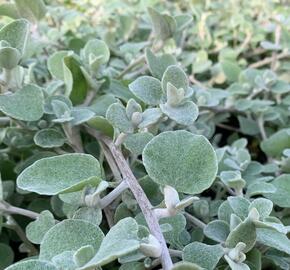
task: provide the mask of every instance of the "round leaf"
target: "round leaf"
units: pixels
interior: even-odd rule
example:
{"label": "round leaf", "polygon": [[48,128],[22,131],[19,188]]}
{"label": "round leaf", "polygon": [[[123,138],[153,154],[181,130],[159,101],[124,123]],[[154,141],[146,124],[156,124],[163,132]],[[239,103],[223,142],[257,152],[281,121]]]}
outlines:
{"label": "round leaf", "polygon": [[74,219],[69,220],[65,220],[57,224],[48,231],[45,235],[43,239],[42,243],[40,247],[40,253],[39,258],[43,260],[51,260],[53,257],[62,253],[65,251],[76,251],[80,248],[87,245],[91,245],[96,252],[99,248],[104,236],[100,228],[87,221],[80,220]]}
{"label": "round leaf", "polygon": [[138,78],[133,82],[129,85],[129,87],[130,91],[138,98],[144,102],[149,105],[157,105],[160,103],[163,93],[161,86],[161,82],[157,79],[149,76],[143,76]]}
{"label": "round leaf", "polygon": [[222,246],[218,245],[207,245],[199,242],[195,242],[188,245],[184,248],[183,259],[185,261],[195,263],[204,268],[208,270],[213,270],[221,258],[224,254],[224,252]]}
{"label": "round leaf", "polygon": [[194,123],[198,116],[198,108],[192,101],[188,101],[184,103],[183,104],[176,107],[170,106],[167,104],[161,104],[160,107],[164,114],[165,114],[170,118],[180,124],[186,126],[191,125]]}
{"label": "round leaf", "polygon": [[73,153],[75,154],[66,154],[58,156],[45,158],[37,161],[22,172],[17,179],[17,184],[19,188],[40,194],[51,195],[55,195],[60,193],[76,191],[82,189],[85,185],[90,184],[97,185],[100,181],[100,166],[98,161],[92,155]]}
{"label": "round leaf", "polygon": [[21,56],[20,52],[17,49],[9,47],[5,47],[0,49],[0,66],[6,69],[12,69],[15,67],[16,67],[20,60]]}
{"label": "round leaf", "polygon": [[167,88],[168,81],[169,82],[178,89],[183,88],[185,92],[186,92],[189,86],[189,82],[188,81],[187,76],[183,70],[179,67],[175,65],[172,65],[168,67],[164,73],[162,79],[162,86],[163,92],[167,93],[166,92]]}
{"label": "round leaf", "polygon": [[45,234],[49,229],[55,225],[55,221],[53,216],[48,210],[44,210],[36,220],[28,224],[26,228],[26,233],[27,237],[31,242],[36,244],[40,244]]}
{"label": "round leaf", "polygon": [[11,117],[19,120],[28,121],[37,121],[42,117],[43,113],[43,106],[44,100],[42,90],[38,86],[34,85],[26,85],[20,90],[12,94],[6,94],[0,95],[0,110],[5,114]]}
{"label": "round leaf", "polygon": [[35,134],[34,139],[35,144],[41,147],[45,148],[49,148],[60,147],[64,144],[66,140],[62,133],[55,129],[44,129],[39,131]]}
{"label": "round leaf", "polygon": [[217,170],[217,158],[214,149],[206,138],[200,135],[195,135],[186,131],[170,131],[159,134],[148,143],[143,152],[143,159],[144,165],[149,176],[156,182],[162,185],[168,185],[173,187],[178,191],[190,194],[196,194],[200,193],[211,186],[216,176]]}

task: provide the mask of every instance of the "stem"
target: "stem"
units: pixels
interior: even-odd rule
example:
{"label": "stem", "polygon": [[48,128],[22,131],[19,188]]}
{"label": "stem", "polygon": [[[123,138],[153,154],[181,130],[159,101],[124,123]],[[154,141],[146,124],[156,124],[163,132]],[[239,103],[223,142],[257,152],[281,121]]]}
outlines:
{"label": "stem", "polygon": [[10,123],[11,119],[8,117],[0,117],[0,125],[3,126],[4,126]]}
{"label": "stem", "polygon": [[171,256],[176,257],[182,258],[182,256],[183,252],[179,250],[177,250],[169,249],[169,252]]}
{"label": "stem", "polygon": [[78,153],[84,153],[84,151],[80,135],[79,128],[80,127],[73,127],[68,123],[63,123],[62,125],[64,132],[74,151]]}
{"label": "stem", "polygon": [[185,217],[192,223],[198,227],[202,229],[204,229],[206,226],[206,224],[200,220],[190,214],[186,212],[184,212]]}
{"label": "stem", "polygon": [[156,216],[152,210],[152,206],[146,195],[134,175],[124,157],[122,153],[109,138],[105,136],[100,134],[96,131],[90,128],[87,128],[87,131],[97,139],[103,141],[107,146],[110,150],[123,177],[124,181],[126,181],[136,200],[141,209],[150,230],[152,234],[157,238],[161,245],[162,249],[161,259],[163,270],[170,270],[173,265],[167,246]]}
{"label": "stem", "polygon": [[104,145],[100,140],[99,143],[101,147],[111,170],[116,181],[120,182],[122,179],[121,175],[113,157],[112,156],[109,150],[108,150],[106,145]]}
{"label": "stem", "polygon": [[128,186],[126,182],[124,181],[122,181],[118,186],[105,196],[100,200],[100,204],[99,205],[101,209],[105,208],[113,202],[122,192],[128,188]]}
{"label": "stem", "polygon": [[[270,57],[265,58],[262,60],[257,62],[250,65],[249,67],[252,68],[258,68],[268,64],[271,64],[273,60],[272,56]],[[286,58],[290,57],[290,53],[288,51],[284,51],[286,52],[283,52],[279,54],[277,54],[276,59],[276,61],[280,59]]]}
{"label": "stem", "polygon": [[41,214],[32,211],[16,207],[15,207],[4,201],[0,201],[0,211],[4,212],[8,214],[15,214],[24,216],[28,217],[32,219],[37,219],[40,215]]}
{"label": "stem", "polygon": [[261,135],[263,140],[267,139],[267,135],[264,127],[264,122],[263,115],[260,115],[257,120],[258,125],[260,132]]}

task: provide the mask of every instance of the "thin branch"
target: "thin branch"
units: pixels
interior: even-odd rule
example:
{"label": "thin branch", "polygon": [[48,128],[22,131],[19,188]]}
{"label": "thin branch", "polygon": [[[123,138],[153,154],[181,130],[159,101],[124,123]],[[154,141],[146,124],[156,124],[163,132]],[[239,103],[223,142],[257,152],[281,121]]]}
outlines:
{"label": "thin branch", "polygon": [[175,257],[182,258],[182,256],[183,252],[179,250],[169,249],[169,252],[172,257]]}
{"label": "thin branch", "polygon": [[80,153],[84,153],[84,151],[80,134],[80,130],[79,127],[73,126],[72,126],[68,123],[63,123],[62,126],[65,134],[71,146],[75,152]]}
{"label": "thin branch", "polygon": [[186,212],[184,212],[184,214],[187,220],[188,220],[196,226],[202,229],[204,229],[206,226],[206,224],[200,220],[190,214]]}
{"label": "thin branch", "polygon": [[113,157],[112,156],[106,145],[100,141],[99,142],[99,143],[101,147],[106,158],[107,163],[108,163],[111,170],[116,181],[119,182],[123,179],[122,178],[118,168]]}
{"label": "thin branch", "polygon": [[143,55],[139,57],[125,68],[118,76],[117,79],[121,79],[125,74],[132,70],[132,69],[140,64],[145,61],[145,55]]}
{"label": "thin branch", "polygon": [[121,195],[122,192],[128,188],[128,186],[126,182],[124,181],[123,180],[120,184],[109,193],[100,200],[99,207],[103,209],[104,208],[105,208],[113,202],[117,197]]}
{"label": "thin branch", "polygon": [[124,157],[122,153],[115,145],[110,138],[107,137],[90,128],[87,128],[88,133],[94,136],[98,140],[100,140],[104,142],[110,150],[116,162],[123,177],[124,181],[126,181],[136,200],[141,209],[150,230],[152,234],[157,238],[161,245],[162,249],[161,259],[163,270],[170,270],[173,265],[166,243],[157,219],[152,209],[153,208],[145,193],[135,177]]}
{"label": "thin branch", "polygon": [[11,120],[9,117],[0,117],[0,124],[1,126],[9,124]]}
{"label": "thin branch", "polygon": [[[248,66],[251,68],[258,68],[272,63],[273,59],[272,56],[270,57],[265,58],[262,60],[257,62],[250,65]],[[279,60],[281,59],[290,57],[290,53],[287,51],[285,52],[283,52],[279,54],[277,54],[276,59]]]}
{"label": "thin branch", "polygon": [[20,208],[13,206],[8,203],[4,201],[0,201],[0,212],[3,212],[9,214],[15,214],[24,216],[28,217],[32,219],[37,219],[40,215],[41,214],[32,211]]}
{"label": "thin branch", "polygon": [[263,115],[262,115],[258,117],[257,121],[260,132],[261,135],[263,140],[266,140],[267,138],[267,136],[264,125],[264,120]]}

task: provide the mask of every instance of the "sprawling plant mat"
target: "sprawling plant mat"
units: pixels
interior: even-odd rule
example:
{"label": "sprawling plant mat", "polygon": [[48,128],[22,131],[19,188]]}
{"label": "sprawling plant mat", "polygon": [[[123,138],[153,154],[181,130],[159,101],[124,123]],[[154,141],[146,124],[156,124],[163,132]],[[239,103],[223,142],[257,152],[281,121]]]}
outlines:
{"label": "sprawling plant mat", "polygon": [[0,2],[0,270],[229,270],[290,270],[290,264],[290,119],[290,7],[287,1],[279,0],[180,0],[176,1],[156,0],[10,0]]}

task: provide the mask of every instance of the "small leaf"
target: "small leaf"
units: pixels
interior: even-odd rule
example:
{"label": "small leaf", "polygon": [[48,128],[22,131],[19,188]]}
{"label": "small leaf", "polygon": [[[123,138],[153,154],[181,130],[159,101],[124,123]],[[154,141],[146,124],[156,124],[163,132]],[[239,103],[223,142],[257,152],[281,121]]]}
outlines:
{"label": "small leaf", "polygon": [[132,153],[137,156],[141,154],[142,154],[143,150],[145,147],[154,136],[151,133],[147,132],[141,132],[143,133],[130,134],[125,138],[124,142],[124,146]]}
{"label": "small leaf", "polygon": [[34,270],[57,270],[56,266],[53,264],[47,261],[45,261],[33,259],[34,260],[28,260],[19,262],[12,265],[5,269],[6,270],[27,270],[25,269]]}
{"label": "small leaf", "polygon": [[35,144],[43,148],[49,148],[60,147],[64,144],[66,140],[62,133],[59,131],[55,129],[50,129],[52,128],[48,129],[43,129],[39,131],[35,134],[34,139]]}
{"label": "small leaf", "polygon": [[65,251],[55,256],[51,259],[51,261],[57,268],[58,269],[73,270],[77,268],[77,265],[75,264],[73,259],[74,251]]}
{"label": "small leaf", "polygon": [[150,76],[143,76],[138,78],[130,84],[129,83],[129,88],[130,90],[134,95],[145,103],[149,105],[158,105],[161,101],[162,96],[163,94],[161,86],[161,82],[157,79],[154,78]]}
{"label": "small leaf", "polygon": [[254,183],[249,185],[247,188],[247,193],[246,191],[247,196],[251,197],[254,196],[261,194],[275,193],[277,189],[276,188],[272,183],[268,183],[257,181],[259,182],[254,182]]}
{"label": "small leaf", "polygon": [[90,245],[87,245],[80,248],[80,249],[76,251],[74,255],[73,254],[74,262],[75,262],[78,267],[79,265],[79,267],[84,265],[94,256],[95,252],[94,247]]}
{"label": "small leaf", "polygon": [[164,93],[166,93],[167,89],[167,86],[168,82],[170,83],[178,89],[182,88],[185,92],[188,90],[189,84],[188,79],[185,73],[180,67],[175,65],[170,65],[165,71],[162,78],[162,88]]}
{"label": "small leaf", "polygon": [[92,118],[86,123],[89,125],[89,126],[95,129],[100,131],[106,135],[112,138],[114,133],[114,131],[113,127],[106,118],[105,118],[101,116],[96,116]]}
{"label": "small leaf", "polygon": [[236,262],[233,260],[227,255],[223,256],[225,257],[225,259],[229,265],[232,270],[249,270],[251,269],[247,266],[249,265],[243,264],[245,263]]}
{"label": "small leaf", "polygon": [[44,3],[43,0],[36,0],[32,1],[28,0],[14,0],[18,11],[21,16],[29,20],[36,21],[40,20],[41,19],[45,16],[46,12],[46,8]]}
{"label": "small leaf", "polygon": [[165,15],[161,14],[153,8],[149,7],[148,10],[153,26],[154,33],[156,37],[162,39],[160,40],[165,40],[170,37],[171,37],[174,32],[176,29],[176,22],[174,18],[168,15]]}
{"label": "small leaf", "polygon": [[95,113],[89,109],[85,108],[73,108],[71,112],[71,115],[73,118],[71,122],[72,125],[74,126],[79,125],[88,121],[94,117],[95,115]]}
{"label": "small leaf", "polygon": [[209,238],[221,243],[224,243],[226,240],[230,232],[229,224],[224,221],[219,220],[215,220],[210,222],[209,222],[204,229],[204,234]]}
{"label": "small leaf", "polygon": [[174,17],[176,21],[177,27],[176,31],[181,31],[183,30],[192,22],[193,18],[191,15],[187,14],[181,14],[183,15],[178,15]]}
{"label": "small leaf", "polygon": [[79,104],[83,103],[87,95],[88,87],[86,80],[80,68],[80,64],[73,55],[68,55],[63,57],[63,69],[64,81],[67,89],[66,90],[67,95],[69,96],[73,104]]}
{"label": "small leaf", "polygon": [[3,47],[1,48],[0,49],[0,67],[11,70],[17,66],[21,58],[21,54],[20,54],[19,50],[16,49],[11,47]]}
{"label": "small leaf", "polygon": [[154,124],[155,124],[161,119],[163,115],[161,110],[158,108],[147,108],[142,114],[142,122],[137,126],[142,129],[143,128],[149,127]]}
{"label": "small leaf", "polygon": [[120,104],[119,103],[115,103],[111,105],[110,106],[107,111],[106,117],[109,122],[116,128],[121,132],[128,133],[133,133],[134,129],[133,125],[129,119],[128,119],[125,108]]}
{"label": "small leaf", "polygon": [[197,118],[199,113],[198,108],[192,101],[187,101],[184,103],[176,107],[169,106],[168,104],[161,104],[160,107],[163,113],[165,114],[171,119],[182,125],[188,126],[193,124]]}
{"label": "small leaf", "polygon": [[30,84],[23,87],[23,88],[12,94],[4,94],[0,95],[0,110],[7,115],[11,117],[19,120],[28,121],[35,121],[39,120],[42,116],[44,111],[43,110],[43,105],[44,101],[42,89],[35,85]]}
{"label": "small leaf", "polygon": [[87,207],[81,207],[74,213],[73,218],[75,219],[79,219],[87,221],[95,225],[99,225],[101,223],[102,219],[102,213],[101,209],[97,208]]}
{"label": "small leaf", "polygon": [[153,54],[149,48],[147,48],[145,52],[146,56],[146,60],[148,64],[151,74],[158,79],[161,80],[162,77],[164,73],[168,66],[177,64],[176,63],[176,61],[174,57],[168,54],[162,54],[161,56],[157,56]]}
{"label": "small leaf", "polygon": [[108,62],[110,57],[110,52],[108,47],[104,41],[96,39],[94,39],[88,41],[85,46],[81,52],[81,55],[84,61],[89,64],[90,68],[95,72],[99,69],[100,65],[104,64]]}
{"label": "small leaf", "polygon": [[215,178],[217,170],[217,158],[213,148],[205,137],[199,135],[195,135],[186,131],[170,131],[168,132],[163,132],[151,140],[146,146],[143,152],[143,159],[144,165],[149,176],[157,183],[163,185],[168,185],[173,187],[178,191],[190,194],[196,194],[200,193],[211,186]]}
{"label": "small leaf", "polygon": [[63,60],[65,56],[67,56],[72,52],[68,51],[58,51],[54,53],[48,58],[47,65],[48,69],[52,76],[58,79],[63,80],[65,80],[64,79]]}
{"label": "small leaf", "polygon": [[262,149],[266,154],[270,156],[277,157],[281,156],[284,149],[289,148],[290,148],[290,129],[282,129],[272,135],[268,138],[262,141],[261,146]]}
{"label": "small leaf", "polygon": [[242,197],[232,196],[231,197],[227,197],[229,198],[227,199],[232,209],[236,215],[243,219],[247,217],[249,211],[248,211],[250,204],[250,202],[246,199]]}
{"label": "small leaf", "polygon": [[140,104],[137,102],[136,101],[136,100],[131,98],[131,99],[128,100],[126,107],[126,114],[128,118],[129,119],[133,120],[134,114],[135,113],[140,113],[142,112],[142,108]]}
{"label": "small leaf", "polygon": [[211,67],[212,63],[212,61],[208,60],[208,55],[206,51],[202,50],[201,50],[199,51],[198,51],[194,60],[193,67],[193,71],[195,74],[202,73],[209,69]]}
{"label": "small leaf", "polygon": [[27,20],[23,19],[18,19],[20,20],[15,20],[1,28],[0,31],[0,40],[4,40],[9,43],[12,48],[18,49],[21,54],[23,54],[26,46],[28,34],[29,32],[29,23]]}
{"label": "small leaf", "polygon": [[225,243],[226,247],[231,248],[235,248],[238,243],[242,242],[246,244],[246,246],[244,250],[245,253],[252,249],[256,242],[256,229],[255,225],[250,218],[248,218],[245,220],[233,229],[228,236]]}
{"label": "small leaf", "polygon": [[257,242],[264,245],[268,246],[286,253],[290,256],[290,241],[286,235],[277,231],[273,229],[265,228],[257,228]]}
{"label": "small leaf", "polygon": [[68,219],[61,222],[52,227],[45,235],[42,242],[40,246],[40,251],[39,258],[42,260],[51,260],[55,256],[60,254],[65,251],[76,251],[80,248],[87,245],[91,245],[94,249],[95,253],[99,248],[101,243],[104,237],[103,233],[100,228],[88,222],[81,220],[72,219]]}
{"label": "small leaf", "polygon": [[198,242],[193,242],[185,247],[183,251],[183,260],[185,261],[194,263],[208,270],[214,270],[216,266],[221,258],[224,254],[224,252],[222,246],[218,245],[208,245]]}
{"label": "small leaf", "polygon": [[225,59],[221,61],[221,66],[226,76],[229,81],[238,81],[239,76],[241,72],[241,69],[237,63],[238,62],[236,62],[232,60],[227,60]]}
{"label": "small leaf", "polygon": [[128,217],[123,219],[113,226],[103,240],[99,249],[96,255],[86,264],[80,268],[82,270],[95,268],[95,267],[104,265],[114,260],[119,257],[123,256],[132,252],[136,250],[140,247],[140,243],[137,236],[138,232],[138,225],[133,218]]}
{"label": "small leaf", "polygon": [[220,175],[221,181],[227,186],[231,188],[237,189],[239,190],[243,188],[246,184],[246,181],[243,179],[242,179],[240,171],[222,171]]}
{"label": "small leaf", "polygon": [[263,198],[258,198],[254,200],[253,200],[250,205],[249,207],[249,211],[254,208],[256,208],[260,215],[261,219],[263,219],[267,217],[271,214],[273,207],[273,202],[267,199]]}
{"label": "small leaf", "polygon": [[271,183],[276,189],[277,190],[273,193],[264,193],[264,196],[270,200],[275,204],[281,207],[286,207],[286,208],[290,207],[290,175],[288,174],[283,174],[276,178]]}
{"label": "small leaf", "polygon": [[71,192],[81,190],[85,185],[90,184],[97,185],[100,181],[100,176],[101,172],[99,162],[93,156],[85,154],[66,154],[58,156],[45,158],[37,161],[23,171],[17,178],[17,184],[19,188],[40,194],[51,195],[67,192]]}
{"label": "small leaf", "polygon": [[55,221],[53,215],[48,210],[44,210],[46,211],[41,212],[40,216],[34,221],[28,224],[26,228],[26,235],[27,237],[32,243],[39,244],[41,243],[44,236],[47,231],[55,225]]}
{"label": "small leaf", "polygon": [[90,106],[89,109],[93,111],[96,115],[105,117],[106,116],[106,112],[109,106],[112,104],[117,102],[117,100],[113,95],[109,94],[104,94],[106,95],[103,95],[94,100]]}

